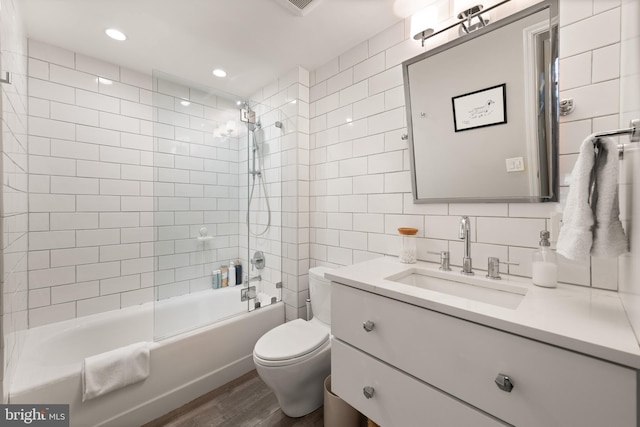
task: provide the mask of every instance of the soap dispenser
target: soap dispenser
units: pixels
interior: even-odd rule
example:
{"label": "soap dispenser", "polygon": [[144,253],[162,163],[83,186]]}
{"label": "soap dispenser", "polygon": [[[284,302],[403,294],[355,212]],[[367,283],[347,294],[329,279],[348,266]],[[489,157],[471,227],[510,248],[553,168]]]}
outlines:
{"label": "soap dispenser", "polygon": [[549,231],[544,230],[540,232],[540,248],[533,253],[532,262],[532,283],[538,286],[550,288],[555,288],[557,285],[557,254],[551,250],[549,239],[550,234]]}

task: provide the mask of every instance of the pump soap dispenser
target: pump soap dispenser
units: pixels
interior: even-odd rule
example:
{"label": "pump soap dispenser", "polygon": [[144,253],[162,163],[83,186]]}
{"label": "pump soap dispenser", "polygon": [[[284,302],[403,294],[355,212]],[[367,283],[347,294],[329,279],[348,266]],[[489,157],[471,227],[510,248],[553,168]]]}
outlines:
{"label": "pump soap dispenser", "polygon": [[550,249],[549,235],[550,235],[549,231],[544,230],[540,232],[540,248],[532,254],[532,283],[538,286],[550,288],[555,288],[557,285],[557,254]]}

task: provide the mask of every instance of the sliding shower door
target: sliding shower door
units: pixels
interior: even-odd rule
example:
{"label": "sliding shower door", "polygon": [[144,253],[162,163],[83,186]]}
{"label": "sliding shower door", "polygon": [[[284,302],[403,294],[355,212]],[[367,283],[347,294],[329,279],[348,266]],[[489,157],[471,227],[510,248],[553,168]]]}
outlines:
{"label": "sliding shower door", "polygon": [[[154,268],[153,276],[154,296],[154,337],[161,339],[226,319],[281,299],[280,290],[277,285],[281,280],[280,149],[275,124],[279,113],[259,105],[241,105],[236,97],[211,90],[159,72],[153,72],[153,91],[149,95],[154,111],[152,126],[154,145],[152,162],[154,175],[153,188],[154,211],[151,219],[155,233],[153,246]],[[255,154],[260,173],[254,181],[248,173],[252,143],[259,145]],[[258,129],[241,115],[243,110],[252,111],[265,127]],[[263,262],[251,264],[256,252],[262,253]]]}

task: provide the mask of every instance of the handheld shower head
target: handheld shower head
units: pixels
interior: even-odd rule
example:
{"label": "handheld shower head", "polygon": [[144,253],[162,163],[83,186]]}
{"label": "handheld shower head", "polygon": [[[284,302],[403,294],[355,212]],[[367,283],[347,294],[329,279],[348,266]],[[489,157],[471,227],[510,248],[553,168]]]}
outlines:
{"label": "handheld shower head", "polygon": [[255,133],[257,131],[261,129],[261,123],[259,120],[254,123],[249,123],[249,130]]}

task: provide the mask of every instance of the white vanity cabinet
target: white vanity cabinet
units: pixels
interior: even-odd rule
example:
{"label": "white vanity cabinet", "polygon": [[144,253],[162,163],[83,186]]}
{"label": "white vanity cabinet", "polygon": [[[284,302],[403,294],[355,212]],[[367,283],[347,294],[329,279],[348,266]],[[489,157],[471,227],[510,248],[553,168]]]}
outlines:
{"label": "white vanity cabinet", "polygon": [[[332,288],[332,332],[335,340],[332,349],[332,388],[344,400],[384,427],[421,426],[485,426],[510,424],[518,426],[547,427],[559,426],[628,427],[637,426],[637,371],[632,369],[447,315],[344,285],[335,284]],[[509,381],[514,387],[509,391]]]}

